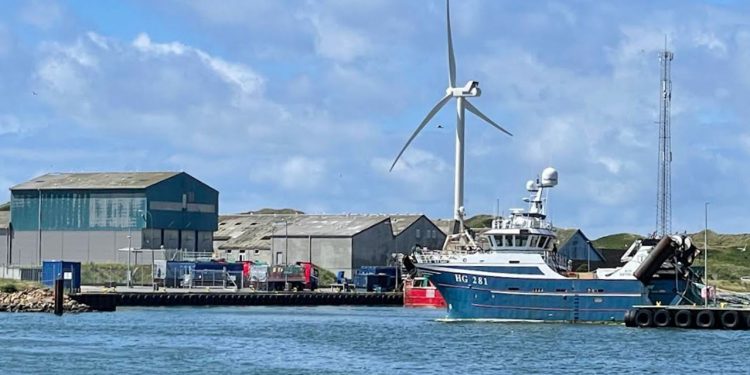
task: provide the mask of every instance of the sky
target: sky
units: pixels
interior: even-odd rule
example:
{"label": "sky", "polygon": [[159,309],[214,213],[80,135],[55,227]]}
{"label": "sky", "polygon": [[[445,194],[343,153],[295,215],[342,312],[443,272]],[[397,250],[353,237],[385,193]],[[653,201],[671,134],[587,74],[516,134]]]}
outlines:
{"label": "sky", "polygon": [[[0,200],[9,200],[9,187],[48,172],[126,171],[185,171],[220,191],[220,213],[234,213],[266,207],[291,207],[310,213],[423,213],[434,219],[452,217],[455,110],[450,102],[417,137],[392,172],[387,169],[421,120],[444,93],[448,80],[445,4],[439,0],[355,0],[95,1],[4,1],[0,29]],[[666,37],[675,57],[672,63],[672,230],[695,232],[704,228],[704,202],[709,202],[709,227],[722,232],[748,232],[746,192],[750,183],[750,128],[744,119],[750,118],[750,4],[738,1],[508,1],[468,0],[452,2],[452,23],[459,84],[477,79],[483,93],[471,103],[515,135],[510,138],[470,114],[466,119],[465,208],[468,216],[524,206],[525,182],[551,166],[559,170],[559,185],[550,191],[548,209],[555,226],[581,228],[591,238],[619,231],[646,234],[655,231],[660,54]]]}

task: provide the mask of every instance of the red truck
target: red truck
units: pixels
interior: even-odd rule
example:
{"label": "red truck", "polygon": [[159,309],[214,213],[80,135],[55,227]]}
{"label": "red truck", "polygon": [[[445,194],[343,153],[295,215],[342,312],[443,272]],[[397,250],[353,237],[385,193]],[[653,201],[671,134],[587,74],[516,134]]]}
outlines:
{"label": "red truck", "polygon": [[285,283],[289,283],[289,288],[301,291],[305,289],[314,290],[318,287],[319,269],[313,263],[307,262],[297,262],[292,265],[277,265],[270,267],[268,275],[268,290],[274,290],[281,291],[285,289]]}

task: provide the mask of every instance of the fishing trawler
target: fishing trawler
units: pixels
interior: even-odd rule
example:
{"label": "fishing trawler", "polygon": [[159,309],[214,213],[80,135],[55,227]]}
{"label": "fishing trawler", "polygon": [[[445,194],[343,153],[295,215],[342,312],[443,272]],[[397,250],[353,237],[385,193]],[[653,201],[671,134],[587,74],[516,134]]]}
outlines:
{"label": "fishing trawler", "polygon": [[492,228],[483,234],[489,247],[481,250],[473,240],[451,250],[415,250],[410,259],[418,271],[428,276],[446,301],[449,319],[510,320],[535,321],[623,321],[627,311],[636,305],[671,304],[692,303],[700,300],[694,284],[700,279],[689,268],[698,252],[690,238],[678,236],[636,241],[623,257],[623,266],[616,268],[598,269],[591,272],[572,272],[569,261],[557,251],[555,233],[545,214],[546,190],[557,185],[559,173],[551,167],[542,172],[541,178],[527,183],[529,210],[513,209],[508,217],[494,222]]}
{"label": "fishing trawler", "polygon": [[572,273],[568,263],[556,250],[556,239],[550,223],[546,220],[544,192],[557,184],[558,172],[551,168],[545,169],[540,178],[527,184],[527,190],[532,194],[528,211],[513,209],[508,217],[497,222],[482,238],[488,244],[485,251],[463,227],[464,166],[466,111],[505,134],[512,135],[469,102],[481,96],[478,80],[470,80],[463,86],[457,84],[456,67],[451,30],[449,2],[446,0],[446,16],[448,55],[448,86],[443,95],[416,128],[391,165],[392,171],[411,143],[441,109],[452,99],[456,101],[456,126],[453,216],[460,225],[453,232],[443,249],[438,251],[416,250],[410,258],[416,269],[426,275],[446,301],[449,319],[492,319],[582,321],[622,321],[626,312],[634,305],[682,303],[693,298],[698,278],[689,268],[698,251],[688,238],[676,236],[640,242],[633,245],[631,254],[621,267],[582,273]]}

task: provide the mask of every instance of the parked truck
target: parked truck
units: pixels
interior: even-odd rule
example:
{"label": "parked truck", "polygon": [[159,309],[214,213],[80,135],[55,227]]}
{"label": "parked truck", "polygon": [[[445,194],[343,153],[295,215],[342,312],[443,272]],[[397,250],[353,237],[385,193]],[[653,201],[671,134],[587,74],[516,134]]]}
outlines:
{"label": "parked truck", "polygon": [[268,276],[268,289],[271,290],[281,291],[286,289],[287,283],[289,289],[294,289],[300,291],[305,289],[314,290],[318,287],[319,273],[318,267],[309,262],[296,262],[295,264],[289,265],[276,265],[269,267]]}

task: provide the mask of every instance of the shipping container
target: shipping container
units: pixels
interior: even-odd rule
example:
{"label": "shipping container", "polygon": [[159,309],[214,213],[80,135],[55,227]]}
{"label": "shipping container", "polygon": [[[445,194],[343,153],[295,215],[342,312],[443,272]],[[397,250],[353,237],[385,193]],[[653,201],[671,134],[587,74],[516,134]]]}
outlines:
{"label": "shipping container", "polygon": [[80,292],[81,284],[81,262],[70,262],[55,260],[44,260],[42,268],[42,284],[48,287],[54,287],[55,281],[59,278],[64,279],[64,289],[70,292]]}
{"label": "shipping container", "polygon": [[357,271],[354,278],[355,287],[359,289],[364,289],[368,291],[393,291],[396,287],[396,282],[400,276],[400,271],[397,267],[379,266],[362,266]]}

